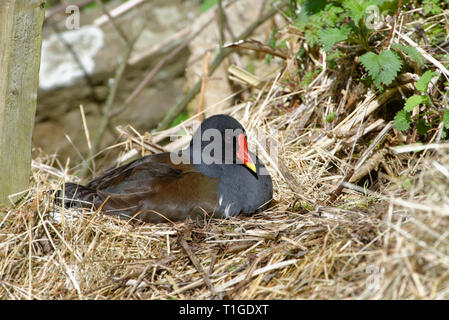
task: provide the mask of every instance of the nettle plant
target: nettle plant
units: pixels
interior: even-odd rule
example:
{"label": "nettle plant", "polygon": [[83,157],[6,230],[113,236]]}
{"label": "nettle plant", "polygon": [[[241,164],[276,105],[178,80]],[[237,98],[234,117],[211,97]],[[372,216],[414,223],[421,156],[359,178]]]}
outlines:
{"label": "nettle plant", "polygon": [[[346,48],[335,46],[336,44],[344,42],[346,46],[352,51],[363,52],[371,51],[370,42],[372,36],[378,34],[376,29],[381,25],[381,21],[389,19],[388,15],[394,13],[397,9],[397,0],[337,0],[333,1],[319,0],[289,0],[290,5],[287,13],[291,18],[295,19],[294,25],[304,32],[307,44],[311,47],[318,43],[324,50],[328,52],[332,49],[342,52],[348,52]],[[301,6],[299,14],[294,9]],[[353,48],[354,45],[360,48]]]}
{"label": "nettle plant", "polygon": [[[415,88],[418,94],[414,94],[407,99],[403,108],[396,115],[394,119],[394,124],[397,129],[401,131],[407,130],[414,121],[415,123],[418,134],[422,135],[426,134],[429,129],[439,125],[440,122],[443,121],[443,138],[446,138],[447,134],[447,130],[449,127],[449,111],[447,108],[442,115],[433,103],[428,91],[430,81],[435,77],[439,77],[438,73],[428,70],[423,74],[415,84]],[[415,109],[416,111],[412,119],[411,113]]]}
{"label": "nettle plant", "polygon": [[[380,92],[393,83],[402,70],[410,65],[419,74],[424,65],[422,55],[412,46],[407,46],[397,43],[392,45],[388,48],[384,48],[385,41],[388,37],[388,30],[379,31],[379,27],[386,26],[382,22],[392,23],[393,17],[398,9],[398,0],[337,0],[333,1],[319,0],[291,0],[286,13],[294,22],[295,26],[304,32],[307,44],[311,47],[319,45],[327,54],[327,58],[330,66],[337,66],[340,57],[354,56],[354,60],[359,61],[368,74],[363,81],[368,85],[373,84]],[[415,94],[408,98],[403,109],[396,114],[394,121],[395,127],[401,131],[407,130],[414,123],[419,134],[425,134],[429,129],[437,127],[442,120],[444,124],[443,138],[449,128],[449,111],[440,112],[432,102],[431,98],[427,92],[430,81],[438,74],[430,70],[424,72],[415,86]],[[424,14],[433,14],[441,10],[437,1],[429,0],[415,1],[418,6],[422,4]],[[412,1],[403,0],[402,6]]]}

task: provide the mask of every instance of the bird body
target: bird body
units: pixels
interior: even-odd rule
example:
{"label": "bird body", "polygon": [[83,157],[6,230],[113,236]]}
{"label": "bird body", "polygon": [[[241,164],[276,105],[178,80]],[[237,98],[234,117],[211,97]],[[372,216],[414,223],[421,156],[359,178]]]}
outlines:
{"label": "bird body", "polygon": [[[133,217],[138,220],[155,223],[170,221],[181,221],[189,217],[194,219],[208,215],[218,218],[227,218],[241,213],[247,215],[264,210],[272,197],[272,182],[269,174],[261,174],[267,170],[257,157],[247,150],[246,141],[231,145],[236,139],[227,146],[240,151],[225,155],[225,143],[218,144],[218,140],[202,142],[196,148],[193,144],[194,138],[189,147],[176,153],[167,152],[145,156],[130,163],[107,171],[83,186],[68,182],[58,194],[60,201],[64,193],[64,205],[100,208],[103,213],[129,219]],[[206,119],[194,135],[202,134],[207,129],[215,128],[221,124],[220,133],[224,128],[233,129],[239,127],[244,135],[243,127],[232,117],[220,115]],[[202,159],[195,161],[195,155],[205,150],[212,143],[217,147],[207,154],[215,162]],[[248,163],[238,163],[237,157]]]}

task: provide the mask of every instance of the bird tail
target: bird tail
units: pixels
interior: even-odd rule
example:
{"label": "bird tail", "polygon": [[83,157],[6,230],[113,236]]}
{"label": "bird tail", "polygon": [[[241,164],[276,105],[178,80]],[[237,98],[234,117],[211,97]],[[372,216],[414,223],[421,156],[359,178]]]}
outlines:
{"label": "bird tail", "polygon": [[55,197],[55,203],[61,207],[64,203],[64,207],[75,207],[90,208],[95,205],[98,199],[98,195],[96,190],[78,184],[72,183],[65,183],[61,188],[61,189],[56,192]]}

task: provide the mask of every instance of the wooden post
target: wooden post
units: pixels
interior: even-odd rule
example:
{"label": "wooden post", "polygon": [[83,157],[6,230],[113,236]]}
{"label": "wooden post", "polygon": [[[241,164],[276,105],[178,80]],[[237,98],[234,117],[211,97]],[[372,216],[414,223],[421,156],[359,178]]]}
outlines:
{"label": "wooden post", "polygon": [[0,0],[0,7],[0,205],[11,204],[7,196],[27,189],[30,175],[31,151],[31,143],[36,107],[39,69],[41,56],[42,28],[44,17],[44,7],[45,1],[39,0]]}

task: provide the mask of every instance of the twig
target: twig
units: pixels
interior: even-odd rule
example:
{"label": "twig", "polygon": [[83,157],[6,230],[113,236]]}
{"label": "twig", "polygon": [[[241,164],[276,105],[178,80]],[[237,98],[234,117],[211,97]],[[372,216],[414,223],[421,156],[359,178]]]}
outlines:
{"label": "twig", "polygon": [[137,97],[150,82],[158,73],[167,62],[168,62],[184,49],[187,47],[191,40],[195,37],[200,33],[201,33],[206,26],[214,20],[210,19],[202,25],[196,32],[189,37],[175,49],[162,59],[150,72],[138,86],[125,101],[122,107],[116,110],[111,113],[111,117],[115,117],[125,110]]}
{"label": "twig", "polygon": [[354,173],[354,168],[351,168],[346,174],[343,179],[338,186],[331,195],[329,199],[328,198],[328,203],[333,203],[341,193],[344,187],[344,184],[348,182],[350,180]]}
{"label": "twig", "polygon": [[295,195],[298,199],[305,201],[309,204],[313,206],[312,202],[308,199],[302,194],[300,185],[301,185],[297,180],[290,172],[290,171],[285,164],[283,160],[279,158],[278,161],[279,168],[283,178],[284,179],[291,190]]}
{"label": "twig", "polygon": [[128,295],[128,298],[131,298],[134,293],[144,278],[147,274],[148,273],[148,269],[153,266],[152,264],[148,264],[141,273],[138,278],[135,282],[133,286]]}
{"label": "twig", "polygon": [[[90,136],[89,130],[88,128],[86,119],[83,105],[81,103],[80,108],[83,126],[85,134],[89,152],[89,157],[93,158],[93,151]],[[93,162],[93,170],[95,173],[95,162]]]}
{"label": "twig", "polygon": [[[160,131],[168,128],[170,124],[173,120],[187,105],[200,91],[201,85],[202,80],[198,80],[189,92],[183,98],[180,102],[175,105],[168,111],[163,119],[159,124],[156,129],[156,131]],[[243,32],[238,36],[238,39],[245,39],[251,35],[258,27],[278,12],[277,9],[272,9],[258,20],[252,24]],[[234,50],[230,48],[222,48],[217,54],[214,58],[211,64],[208,76],[210,77],[223,60]]]}
{"label": "twig", "polygon": [[209,269],[209,274],[213,274],[214,270],[214,266],[216,261],[217,255],[217,251],[213,251],[211,255],[211,259]]}
{"label": "twig", "polygon": [[232,291],[228,294],[228,296],[238,298],[242,290],[250,281],[256,268],[259,263],[265,256],[266,255],[260,255],[252,261],[250,268],[244,280],[236,285]]}
{"label": "twig", "polygon": [[179,44],[179,42],[183,41],[186,37],[190,35],[192,31],[192,27],[187,27],[166,38],[166,39],[161,42],[155,44],[140,54],[136,54],[131,57],[128,62],[129,65],[133,66],[143,61],[148,59],[152,56],[160,51],[164,48],[170,47],[174,47]]}
{"label": "twig", "polygon": [[378,167],[378,166],[381,162],[385,160],[385,155],[387,154],[387,150],[386,148],[382,148],[382,149],[373,154],[364,164],[359,166],[359,167],[352,177],[350,178],[349,182],[352,183],[358,182],[360,179],[367,175],[373,170]]}
{"label": "twig", "polygon": [[262,52],[276,56],[281,58],[285,60],[286,59],[288,58],[288,55],[279,49],[273,48],[260,42],[256,40],[248,39],[250,40],[242,40],[228,44],[227,44],[223,47],[227,48],[231,48],[242,49],[257,51]]}
{"label": "twig", "polygon": [[379,143],[384,139],[386,135],[393,127],[394,126],[392,121],[390,121],[382,130],[376,137],[370,145],[364,152],[363,154],[357,162],[354,167],[355,170],[358,170],[365,161],[371,154]]}
{"label": "twig", "polygon": [[58,38],[62,43],[67,50],[69,51],[76,63],[80,69],[86,82],[90,89],[90,93],[95,100],[96,95],[95,95],[93,87],[94,87],[93,83],[87,71],[81,61],[78,55],[72,46],[72,45],[67,42],[61,34],[62,33],[60,29],[58,27],[56,23],[52,24],[49,25],[54,29],[55,33]]}
{"label": "twig", "polygon": [[200,115],[200,121],[204,120],[204,115],[202,111],[203,111],[204,101],[205,92],[206,88],[207,76],[209,72],[209,68],[210,56],[211,56],[210,52],[207,52],[204,64],[203,75],[203,80],[201,84],[200,100],[198,108],[198,112]]}
{"label": "twig", "polygon": [[266,82],[261,79],[258,77],[250,73],[244,69],[239,67],[235,65],[231,65],[228,69],[228,78],[233,81],[235,81],[248,86],[254,87],[260,90],[264,89],[263,88],[267,89]]}
{"label": "twig", "polygon": [[218,21],[217,21],[219,37],[219,46],[222,47],[225,41],[225,37],[224,30],[227,25],[227,18],[225,13],[223,9],[222,0],[218,0],[217,3],[217,13]]}
{"label": "twig", "polygon": [[134,143],[138,145],[143,149],[143,148],[150,151],[150,152],[155,153],[165,152],[167,150],[166,149],[160,146],[156,143],[155,143],[148,141],[144,142],[142,137],[138,139],[133,134],[129,133],[127,129],[121,126],[117,126],[116,129],[119,133],[120,135],[124,135]]}
{"label": "twig", "polygon": [[340,183],[336,189],[331,195],[328,200],[328,203],[333,203],[341,193],[344,187],[346,182],[347,184],[351,179],[355,172],[359,170],[361,166],[365,161],[371,154],[375,148],[385,137],[389,130],[393,127],[393,123],[389,122],[377,136],[367,149],[364,152],[353,168],[351,168]]}
{"label": "twig", "polygon": [[[110,15],[111,17],[116,18],[124,14],[130,10],[144,3],[146,1],[144,0],[131,0],[129,1],[124,3],[111,10]],[[106,23],[110,20],[107,15],[103,15],[95,20],[94,23],[95,25],[100,27],[101,26]]]}
{"label": "twig", "polygon": [[[367,95],[366,99],[349,115],[331,130],[334,132],[350,131],[356,121],[361,121],[362,119],[367,117],[390,99],[393,95],[397,93],[399,89],[413,90],[415,88],[409,83],[392,88],[388,89],[380,95],[376,97],[375,94]],[[334,140],[333,138],[329,138],[325,135],[318,138],[314,143],[315,147],[323,148],[323,149],[327,148],[333,144]],[[305,152],[303,157],[307,157],[312,154],[314,149]],[[335,151],[339,151],[339,148],[334,150]]]}
{"label": "twig", "polygon": [[[212,17],[199,27],[197,31],[192,34],[183,42],[175,49],[162,59],[150,72],[126,100],[121,108],[118,109],[111,113],[111,117],[115,117],[126,109],[137,97],[143,90],[151,81],[155,77],[165,64],[175,57],[175,56],[189,45],[190,41],[203,31],[205,27],[209,25],[214,19],[214,17]],[[135,64],[142,60],[142,59],[147,58],[161,48],[164,42],[156,46],[151,49],[138,58],[130,59],[130,64]],[[174,40],[185,33],[181,32],[176,34]],[[231,3],[227,3],[225,6],[229,5]],[[191,32],[189,31],[187,34]],[[192,99],[191,97],[189,101]]]}
{"label": "twig", "polygon": [[128,38],[124,32],[123,31],[121,27],[117,24],[115,20],[111,15],[102,2],[102,0],[95,0],[98,4],[103,12],[108,18],[124,42],[129,46],[131,45],[131,44]]}
{"label": "twig", "polygon": [[[298,260],[299,259],[291,259],[284,261],[280,262],[260,268],[254,271],[251,276],[252,277],[274,270],[279,269],[295,264]],[[247,275],[243,274],[242,274],[223,284],[217,288],[217,292],[221,292],[225,290],[225,289],[242,281],[245,280]]]}
{"label": "twig", "polygon": [[119,84],[127,65],[127,62],[133,50],[135,44],[140,35],[144,29],[144,25],[142,25],[136,37],[132,41],[128,47],[117,70],[116,71],[113,83],[112,83],[110,91],[103,109],[103,115],[100,122],[98,129],[97,134],[93,142],[92,149],[90,156],[84,163],[78,174],[81,177],[86,176],[89,170],[90,164],[93,159],[93,154],[95,154],[99,147],[102,138],[111,118],[111,110],[117,94]]}
{"label": "twig", "polygon": [[213,285],[210,280],[209,275],[202,267],[183,236],[181,235],[180,234],[179,239],[180,243],[186,253],[191,261],[194,265],[197,270],[202,274],[204,281],[208,287],[212,294],[213,296],[217,295]]}
{"label": "twig", "polygon": [[386,40],[385,43],[384,48],[388,48],[390,44],[395,27],[398,20],[400,11],[402,4],[402,0],[399,0],[396,13],[390,30]]}
{"label": "twig", "polygon": [[435,66],[441,71],[441,73],[445,75],[446,79],[448,79],[449,81],[449,70],[445,68],[445,66],[431,55],[424,50],[415,42],[409,37],[406,35],[399,32],[395,30],[394,32],[401,38],[405,41],[410,45],[416,48],[417,51],[427,60]]}

